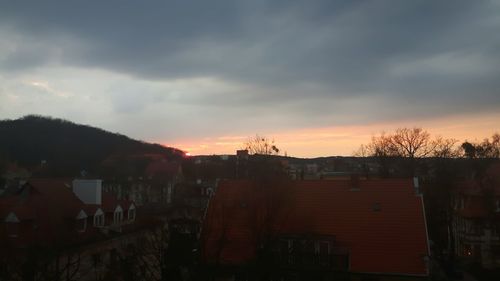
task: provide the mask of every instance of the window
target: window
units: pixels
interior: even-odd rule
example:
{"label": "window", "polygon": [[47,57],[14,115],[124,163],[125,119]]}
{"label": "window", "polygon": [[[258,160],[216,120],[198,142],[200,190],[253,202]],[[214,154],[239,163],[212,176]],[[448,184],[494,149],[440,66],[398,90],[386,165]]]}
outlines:
{"label": "window", "polygon": [[279,244],[280,258],[282,263],[288,264],[290,261],[289,262],[290,256],[290,241],[285,239],[281,239]]}
{"label": "window", "polygon": [[81,209],[76,218],[76,230],[79,232],[83,232],[86,230],[87,222],[87,217],[86,213],[82,210]]}
{"label": "window", "polygon": [[12,212],[10,213],[9,213],[5,219],[5,223],[8,236],[13,238],[18,237],[19,233],[19,224],[20,222],[16,215]]}
{"label": "window", "polygon": [[500,212],[500,200],[496,200],[496,210],[494,211],[499,212]]}
{"label": "window", "polygon": [[319,254],[319,260],[320,264],[324,266],[329,264],[330,247],[330,243],[327,241],[320,241],[318,242],[317,243],[317,254]]}
{"label": "window", "polygon": [[114,224],[118,224],[122,222],[123,220],[123,208],[122,210],[121,206],[117,206],[114,213]]}
{"label": "window", "polygon": [[76,228],[78,232],[84,232],[86,229],[87,223],[87,219],[85,218],[79,218],[81,219],[77,219],[76,224]]}
{"label": "window", "polygon": [[100,227],[104,226],[104,215],[100,214],[102,215],[95,215],[94,218],[94,226],[96,227]]}
{"label": "window", "polygon": [[132,204],[130,208],[128,211],[128,220],[133,221],[135,220],[136,215],[136,211],[134,206]]}
{"label": "window", "polygon": [[103,227],[105,220],[104,213],[100,208],[95,212],[93,221],[94,227]]}
{"label": "window", "polygon": [[473,255],[472,246],[468,244],[464,244],[462,247],[462,255],[465,256],[471,256]]}

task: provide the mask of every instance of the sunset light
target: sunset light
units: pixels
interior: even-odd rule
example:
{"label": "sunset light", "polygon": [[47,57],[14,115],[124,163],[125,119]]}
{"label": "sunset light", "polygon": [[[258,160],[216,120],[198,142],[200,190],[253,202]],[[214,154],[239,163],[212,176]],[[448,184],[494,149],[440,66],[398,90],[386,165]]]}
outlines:
{"label": "sunset light", "polygon": [[394,0],[372,1],[328,0],[254,0],[32,1],[0,1],[0,280],[108,281],[278,281],[359,281],[500,280],[500,0]]}

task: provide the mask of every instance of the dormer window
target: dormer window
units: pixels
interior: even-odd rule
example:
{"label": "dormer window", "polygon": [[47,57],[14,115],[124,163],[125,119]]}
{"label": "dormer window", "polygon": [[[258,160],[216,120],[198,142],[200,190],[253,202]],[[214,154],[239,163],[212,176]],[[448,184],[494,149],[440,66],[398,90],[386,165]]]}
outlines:
{"label": "dormer window", "polygon": [[79,232],[85,232],[87,225],[87,216],[86,214],[82,209],[77,216],[76,219],[76,230]]}
{"label": "dormer window", "polygon": [[134,221],[136,216],[136,210],[134,204],[131,204],[131,205],[128,211],[128,220],[130,221]]}
{"label": "dormer window", "polygon": [[7,233],[9,237],[14,238],[18,237],[19,233],[19,224],[20,222],[15,213],[12,212],[8,214],[5,220],[6,227]]}
{"label": "dormer window", "polygon": [[104,215],[103,211],[100,208],[95,212],[94,217],[94,222],[93,220],[94,227],[103,227],[104,225]]}
{"label": "dormer window", "polygon": [[120,224],[123,220],[123,209],[118,205],[115,210],[114,213],[114,224]]}
{"label": "dormer window", "polygon": [[76,224],[76,228],[78,232],[85,232],[87,224],[87,219],[85,218],[83,219],[78,219]]}

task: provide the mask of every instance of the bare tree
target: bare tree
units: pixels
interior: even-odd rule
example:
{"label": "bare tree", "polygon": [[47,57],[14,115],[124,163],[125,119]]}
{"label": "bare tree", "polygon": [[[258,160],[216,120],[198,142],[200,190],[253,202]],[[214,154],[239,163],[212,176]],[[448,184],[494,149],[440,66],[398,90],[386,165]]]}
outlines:
{"label": "bare tree", "polygon": [[271,155],[278,155],[280,151],[275,144],[275,141],[264,136],[257,135],[254,136],[256,137],[249,137],[247,141],[244,144],[244,148],[249,151],[250,154]]}
{"label": "bare tree", "polygon": [[390,150],[397,153],[396,157],[397,156],[412,158],[416,158],[425,157],[431,155],[435,148],[437,144],[431,139],[431,135],[427,131],[420,128],[414,128],[398,128],[389,138],[389,142]]}
{"label": "bare tree", "polygon": [[381,168],[381,174],[387,176],[389,173],[389,165],[396,159],[402,159],[403,163],[407,165],[407,171],[410,175],[414,175],[416,166],[417,159],[427,157],[450,158],[458,156],[455,146],[457,141],[454,139],[446,139],[439,136],[433,138],[431,134],[422,128],[415,127],[413,128],[398,128],[394,133],[390,134],[383,133],[379,136],[374,136],[369,144],[361,147],[357,152],[366,155],[377,157]]}
{"label": "bare tree", "polygon": [[441,137],[437,137],[434,141],[434,150],[432,151],[432,155],[433,157],[442,158],[454,158],[459,157],[460,153],[458,148],[456,148],[456,144],[458,140],[451,138],[453,139],[446,139]]}

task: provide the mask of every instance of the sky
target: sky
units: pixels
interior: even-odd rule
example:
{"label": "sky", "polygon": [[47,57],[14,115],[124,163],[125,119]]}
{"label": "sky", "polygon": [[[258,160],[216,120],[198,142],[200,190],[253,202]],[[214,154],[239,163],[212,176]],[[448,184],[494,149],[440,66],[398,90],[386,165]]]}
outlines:
{"label": "sky", "polygon": [[423,127],[433,134],[460,140],[481,140],[500,130],[500,1],[347,1],[237,0],[187,1],[49,1],[0,0],[0,119],[14,119],[29,114],[45,115],[90,125],[138,139],[177,147],[193,154],[232,154],[251,136],[258,134],[274,139],[278,147],[292,156],[309,157],[332,155],[349,155],[374,135],[401,127]]}

